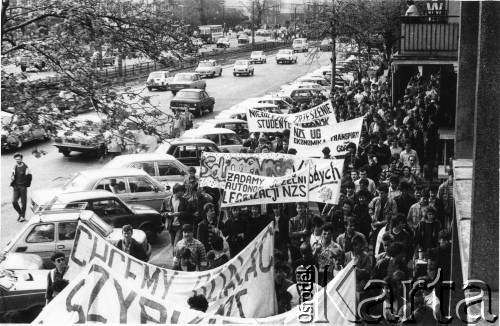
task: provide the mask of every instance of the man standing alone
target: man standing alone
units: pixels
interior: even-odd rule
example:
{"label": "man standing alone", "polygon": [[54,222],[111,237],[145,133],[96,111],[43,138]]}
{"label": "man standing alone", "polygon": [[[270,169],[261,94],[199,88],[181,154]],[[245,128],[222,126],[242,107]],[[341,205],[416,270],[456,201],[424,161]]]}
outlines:
{"label": "man standing alone", "polygon": [[[12,203],[14,208],[19,215],[17,221],[22,222],[26,221],[25,216],[27,200],[27,188],[31,186],[32,178],[31,172],[29,168],[23,161],[23,155],[17,152],[14,156],[16,163],[13,168],[11,179],[11,184],[10,184],[13,188],[13,199]],[[21,198],[21,208],[18,202]]]}

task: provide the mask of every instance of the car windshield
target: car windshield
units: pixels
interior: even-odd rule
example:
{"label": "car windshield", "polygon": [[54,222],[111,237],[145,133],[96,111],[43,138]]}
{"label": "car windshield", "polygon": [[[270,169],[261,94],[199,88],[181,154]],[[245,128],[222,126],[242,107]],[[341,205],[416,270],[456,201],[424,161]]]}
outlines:
{"label": "car windshield", "polygon": [[210,67],[214,66],[214,63],[212,62],[200,62],[199,65],[199,67]]}
{"label": "car windshield", "polygon": [[247,61],[239,60],[235,62],[235,65],[248,65],[248,62]]}
{"label": "car windshield", "polygon": [[330,41],[328,40],[323,40],[321,43],[321,45],[326,45],[330,44]]}
{"label": "car windshield", "polygon": [[189,99],[199,99],[199,93],[195,92],[187,91],[180,91],[176,96],[176,98]]}
{"label": "car windshield", "polygon": [[294,40],[294,43],[297,44],[301,44],[302,42],[302,40]]}
{"label": "car windshield", "polygon": [[94,214],[89,218],[88,223],[90,228],[91,227],[94,231],[98,232],[101,236],[106,237],[110,235],[113,231],[113,227],[108,224],[96,215]]}
{"label": "car windshield", "polygon": [[262,53],[262,51],[254,51],[254,53],[253,51],[251,55],[261,55]]}
{"label": "car windshield", "polygon": [[190,81],[192,80],[192,76],[190,75],[176,75],[174,79],[176,81]]}
{"label": "car windshield", "polygon": [[163,73],[157,72],[156,73],[152,73],[150,74],[150,78],[161,78],[163,77]]}
{"label": "car windshield", "polygon": [[62,190],[69,192],[72,191],[76,191],[83,190],[87,184],[88,182],[88,177],[78,173],[69,181],[62,187]]}
{"label": "car windshield", "polygon": [[290,54],[293,52],[290,50],[281,50],[280,53],[283,54]]}

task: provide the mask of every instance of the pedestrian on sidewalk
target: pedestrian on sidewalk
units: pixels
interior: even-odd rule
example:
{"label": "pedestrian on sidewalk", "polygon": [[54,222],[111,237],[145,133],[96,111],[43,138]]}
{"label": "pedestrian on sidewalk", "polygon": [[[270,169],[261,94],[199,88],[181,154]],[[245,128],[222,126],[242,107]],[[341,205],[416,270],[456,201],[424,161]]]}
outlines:
{"label": "pedestrian on sidewalk", "polygon": [[[14,187],[13,188],[13,199],[12,203],[14,208],[19,215],[17,221],[22,222],[26,221],[25,216],[27,200],[27,188],[31,186],[32,179],[32,175],[30,170],[28,166],[23,162],[23,155],[19,153],[14,154],[14,158],[16,162],[13,167],[10,186]],[[21,199],[21,206],[19,206],[19,199]]]}

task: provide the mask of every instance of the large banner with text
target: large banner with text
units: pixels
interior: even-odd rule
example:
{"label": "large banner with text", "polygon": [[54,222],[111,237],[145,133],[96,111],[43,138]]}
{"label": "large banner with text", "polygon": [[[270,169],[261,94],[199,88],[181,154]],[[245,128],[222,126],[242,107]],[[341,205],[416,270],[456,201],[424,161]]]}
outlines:
{"label": "large banner with text", "polygon": [[265,112],[249,108],[247,111],[247,115],[248,127],[250,132],[280,132],[291,129],[293,124],[309,124],[316,123],[320,125],[332,125],[337,123],[334,108],[330,100],[329,100],[317,106],[305,111],[292,114],[280,114]]}
{"label": "large banner with text", "polygon": [[233,172],[250,174],[256,176],[279,178],[291,174],[309,166],[309,180],[308,191],[309,201],[336,204],[338,203],[344,160],[316,159],[308,158],[292,155],[277,153],[243,154],[227,153],[203,152],[201,162],[199,185],[215,188],[225,189],[228,173]]}
{"label": "large banner with text", "polygon": [[320,157],[322,149],[326,146],[330,148],[332,156],[343,155],[347,153],[347,145],[351,142],[358,145],[361,134],[363,118],[359,118],[338,123],[332,126],[322,126],[306,128],[293,125],[290,133],[289,148],[293,148],[297,150],[297,154],[306,157]]}
{"label": "large banner with text", "polygon": [[71,281],[93,260],[101,261],[114,271],[114,273],[128,282],[128,287],[144,290],[158,301],[165,303],[174,303],[180,306],[188,307],[187,302],[188,298],[194,294],[204,294],[210,304],[207,313],[246,318],[253,317],[265,317],[273,315],[277,312],[276,298],[274,292],[274,267],[273,263],[274,245],[274,230],[271,224],[262,231],[246,248],[224,265],[214,269],[200,272],[190,272],[176,271],[158,267],[138,260],[118,249],[84,224],[79,222],[77,230],[73,249],[69,258],[69,269],[64,277]]}
{"label": "large banner with text", "polygon": [[221,207],[278,203],[301,202],[309,202],[309,165],[307,165],[299,171],[284,176],[275,178],[232,171],[229,171],[227,175],[224,196]]}
{"label": "large banner with text", "polygon": [[[241,324],[294,325],[292,324],[353,325],[356,319],[355,270],[353,262],[349,263],[323,290],[315,294],[302,290],[301,295],[304,299],[301,303],[285,313],[264,318],[248,318],[225,316],[224,314],[198,311],[181,305],[181,302],[173,302],[159,298],[146,289],[139,286],[137,282],[125,277],[120,271],[111,267],[101,260],[95,258],[77,275],[71,280],[70,284],[47,305],[32,324],[80,324],[89,323],[112,324]],[[312,278],[298,281],[297,286],[305,289],[311,285]],[[263,291],[274,297],[270,287],[258,286]],[[194,294],[186,290],[188,296]],[[251,303],[258,306],[258,301]]]}

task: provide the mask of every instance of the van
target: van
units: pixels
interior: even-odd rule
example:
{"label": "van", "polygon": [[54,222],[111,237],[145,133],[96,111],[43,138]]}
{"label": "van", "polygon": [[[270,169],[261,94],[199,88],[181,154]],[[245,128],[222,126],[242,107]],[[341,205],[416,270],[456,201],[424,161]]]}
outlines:
{"label": "van", "polygon": [[202,138],[207,139],[212,141],[222,150],[226,149],[230,152],[237,153],[243,148],[243,142],[241,138],[233,131],[229,129],[223,128],[204,128],[202,129],[193,129],[185,131],[181,138],[182,139],[198,139]]}
{"label": "van", "polygon": [[309,46],[308,42],[306,38],[298,38],[293,41],[292,48],[294,52],[308,52]]}

